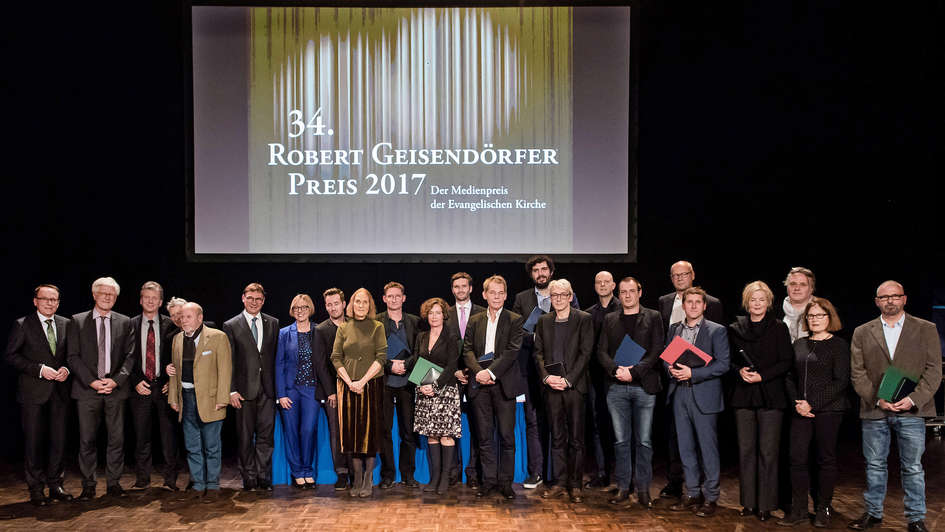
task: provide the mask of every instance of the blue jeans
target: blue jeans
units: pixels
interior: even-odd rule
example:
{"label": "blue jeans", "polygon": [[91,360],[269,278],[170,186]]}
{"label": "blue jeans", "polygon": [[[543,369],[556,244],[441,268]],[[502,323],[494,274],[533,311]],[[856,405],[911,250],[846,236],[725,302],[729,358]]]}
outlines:
{"label": "blue jeans", "polygon": [[631,463],[632,444],[636,454],[636,473],[634,487],[638,493],[648,493],[652,477],[652,456],[653,452],[651,438],[653,414],[657,396],[646,393],[641,386],[617,384],[612,384],[608,389],[606,398],[613,425],[615,440],[615,463],[617,487],[621,490],[629,490],[633,467]]}
{"label": "blue jeans", "polygon": [[883,505],[887,484],[887,460],[892,432],[896,432],[899,449],[901,478],[904,494],[905,516],[909,522],[925,519],[926,512],[924,471],[921,460],[925,449],[925,438],[926,432],[924,419],[919,417],[891,416],[880,420],[862,420],[862,444],[866,467],[867,488],[864,492],[864,499],[867,512],[872,516],[878,518],[883,518]]}
{"label": "blue jeans", "polygon": [[188,463],[194,491],[219,490],[219,480],[221,469],[221,431],[223,420],[206,423],[201,420],[197,409],[195,393],[192,389],[182,389],[182,426],[184,434],[185,445],[188,453]]}

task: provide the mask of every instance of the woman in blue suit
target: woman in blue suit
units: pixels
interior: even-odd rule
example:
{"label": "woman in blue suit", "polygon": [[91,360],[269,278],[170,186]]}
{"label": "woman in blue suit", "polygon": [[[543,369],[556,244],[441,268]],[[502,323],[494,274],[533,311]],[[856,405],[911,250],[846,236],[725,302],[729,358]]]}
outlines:
{"label": "woman in blue suit", "polygon": [[[309,321],[314,309],[313,300],[306,294],[299,294],[294,297],[290,306],[290,314],[296,319],[295,323],[280,329],[275,363],[276,369],[276,390],[281,412],[286,452],[294,487],[301,489],[315,487],[315,475],[313,467],[317,430],[317,416],[320,408],[319,399],[324,398],[331,402],[335,402],[334,381],[328,374],[326,355],[314,323]],[[326,396],[326,390],[332,393]]]}

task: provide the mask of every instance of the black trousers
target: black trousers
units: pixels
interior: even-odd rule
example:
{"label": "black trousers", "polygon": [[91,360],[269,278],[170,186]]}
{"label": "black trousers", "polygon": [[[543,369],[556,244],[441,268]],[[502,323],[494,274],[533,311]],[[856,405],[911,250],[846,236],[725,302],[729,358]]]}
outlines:
{"label": "black trousers", "polygon": [[[466,480],[473,479],[477,482],[481,482],[482,478],[482,469],[479,456],[478,423],[473,409],[471,403],[467,401],[461,403],[461,409],[466,414],[469,431],[469,459],[465,468]],[[458,478],[463,465],[462,460],[462,453],[456,450],[457,462],[455,467],[455,471],[451,471],[451,478]],[[463,394],[467,390],[467,386],[460,386],[460,393]]]}
{"label": "black trousers", "polygon": [[274,439],[275,407],[274,400],[261,393],[255,399],[242,401],[242,408],[235,409],[235,417],[238,441],[239,470],[245,486],[247,482],[253,483],[258,482],[267,483],[271,482],[272,458]]}
{"label": "black trousers", "polygon": [[414,431],[415,388],[412,384],[397,388],[383,387],[384,391],[380,442],[381,450],[381,478],[393,481],[396,477],[394,459],[392,435],[394,412],[396,407],[398,433],[400,438],[399,459],[399,469],[402,481],[413,479],[415,468],[415,455],[417,447],[417,437]]}
{"label": "black trousers", "polygon": [[735,415],[739,453],[740,475],[740,502],[743,507],[755,509],[759,511],[772,511],[777,507],[778,497],[778,469],[783,409],[751,408],[735,408]]}
{"label": "black trousers", "polygon": [[838,436],[843,416],[843,412],[816,412],[814,418],[810,418],[794,415],[791,420],[790,459],[791,463],[792,508],[795,512],[808,508],[807,499],[810,483],[810,467],[809,452],[813,441],[816,454],[817,486],[817,500],[814,501],[817,508],[830,505],[838,475],[836,454]]}
{"label": "black trousers", "polygon": [[576,390],[570,389],[560,391],[549,389],[544,392],[551,430],[551,458],[558,485],[570,488],[582,488],[584,457],[585,453],[584,434],[585,429],[586,395]]}
{"label": "black trousers", "polygon": [[339,422],[337,407],[331,406],[326,398],[322,404],[327,420],[329,430],[330,444],[334,470],[338,475],[347,474],[350,470],[350,456],[340,452],[340,445]]}
{"label": "black trousers", "polygon": [[24,434],[25,460],[25,478],[30,491],[35,493],[46,487],[62,486],[63,476],[63,458],[66,436],[66,419],[69,402],[54,392],[44,404],[21,404],[22,427]]}
{"label": "black trousers", "polygon": [[112,394],[99,396],[94,398],[77,400],[77,410],[79,425],[79,450],[78,463],[82,479],[83,488],[88,487],[94,488],[96,484],[97,448],[97,432],[104,418],[107,434],[106,459],[106,478],[108,487],[119,485],[119,480],[122,473],[124,461],[124,421],[125,399]]}
{"label": "black trousers", "polygon": [[[515,453],[515,424],[516,402],[514,398],[506,399],[499,384],[480,387],[478,392],[472,400],[472,405],[477,421],[479,433],[479,456],[482,468],[483,486],[488,487],[499,485],[511,485],[514,475]],[[499,435],[499,452],[497,452],[495,439],[488,436],[495,432],[497,427]]]}
{"label": "black trousers", "polygon": [[148,395],[141,395],[132,390],[129,405],[132,412],[135,435],[135,442],[136,482],[150,482],[152,467],[152,429],[153,425],[152,416],[157,415],[164,466],[161,472],[165,482],[175,483],[177,476],[177,412],[173,411],[168,404],[166,394],[161,394],[161,383],[153,383],[151,387],[152,393]]}

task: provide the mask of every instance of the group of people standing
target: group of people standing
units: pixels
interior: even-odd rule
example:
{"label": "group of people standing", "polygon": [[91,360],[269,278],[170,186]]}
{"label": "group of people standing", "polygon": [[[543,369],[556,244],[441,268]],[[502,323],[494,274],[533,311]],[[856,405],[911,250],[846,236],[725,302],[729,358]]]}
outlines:
{"label": "group of people standing", "polygon": [[[243,310],[217,329],[204,321],[201,305],[174,297],[167,303],[168,317],[158,313],[164,297],[160,284],[148,281],[140,289],[141,313],[131,319],[111,310],[121,288],[108,276],[92,283],[93,309],[68,318],[57,315],[60,289],[48,284],[35,288],[35,312],[15,321],[5,358],[18,372],[26,451],[26,479],[33,505],[73,499],[62,487],[65,418],[70,396],[77,401],[82,499],[95,497],[97,432],[104,417],[107,432],[106,481],[109,496],[126,495],[119,483],[123,463],[125,403],[135,412],[136,489],[150,486],[152,415],[157,416],[164,459],[164,488],[177,490],[177,421],[181,424],[193,492],[209,501],[219,497],[222,422],[231,406],[237,426],[239,467],[245,490],[271,490],[275,415],[281,415],[292,486],[313,488],[317,421],[322,408],[328,420],[337,489],[359,498],[373,495],[375,458],[381,456],[381,489],[392,488],[398,470],[404,487],[421,488],[414,477],[417,434],[426,439],[432,481],[423,490],[443,495],[462,478],[463,459],[456,449],[466,411],[471,452],[465,468],[467,485],[480,497],[513,497],[516,403],[524,399],[528,471],[525,489],[546,485],[541,497],[583,502],[585,489],[612,490],[610,504],[651,508],[654,418],[661,418],[669,445],[667,483],[658,496],[673,500],[668,509],[709,517],[718,509],[720,467],[717,417],[729,407],[734,410],[738,447],[741,515],[767,520],[779,505],[786,513],[777,524],[791,527],[808,521],[808,494],[814,495],[814,526],[828,526],[837,471],[837,440],[851,382],[859,398],[867,472],[866,513],[848,526],[859,531],[882,523],[890,434],[897,434],[909,530],[924,530],[924,417],[935,416],[933,397],[941,382],[942,357],[935,325],[905,313],[906,294],[895,280],[881,283],[874,298],[882,316],[855,329],[851,345],[835,334],[843,326],[831,301],[814,296],[815,276],[808,268],[792,268],[785,279],[787,295],[780,306],[764,281],[748,282],[741,295],[744,314],[725,327],[721,301],[694,285],[695,271],[686,260],[673,264],[669,276],[676,290],[659,298],[658,310],[642,307],[642,281],[600,271],[593,281],[598,300],[583,312],[569,280],[554,278],[554,261],[545,254],[531,257],[524,268],[535,286],[516,294],[511,310],[505,308],[508,284],[497,274],[481,282],[484,307],[472,303],[473,277],[460,271],[449,280],[455,304],[435,296],[421,303],[419,316],[405,312],[406,287],[389,281],[380,295],[386,309],[379,313],[370,290],[358,288],[348,302],[340,289],[330,288],[322,294],[328,319],[314,323],[315,302],[308,294],[296,294],[289,306],[290,326],[262,312],[266,291],[256,282],[243,288]],[[890,365],[918,378],[914,392],[892,404],[876,395],[884,373]],[[660,356],[677,336],[706,355],[668,363]],[[779,502],[779,456],[790,454],[790,503]],[[394,463],[392,434],[395,410],[400,443],[399,463]],[[619,363],[630,344],[640,350],[635,363]],[[435,367],[418,384],[413,369]]]}

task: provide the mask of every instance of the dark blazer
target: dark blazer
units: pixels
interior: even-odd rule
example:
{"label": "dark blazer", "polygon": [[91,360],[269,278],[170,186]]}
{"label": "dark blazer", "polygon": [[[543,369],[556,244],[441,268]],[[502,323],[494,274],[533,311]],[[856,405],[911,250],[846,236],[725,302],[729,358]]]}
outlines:
{"label": "dark blazer", "polygon": [[[534,285],[532,287],[517,293],[513,304],[512,311],[523,317],[523,326],[525,321],[531,313],[538,305],[537,296]],[[526,347],[531,347],[533,343],[534,333],[530,333],[526,332],[523,338],[523,342]],[[579,308],[576,294],[573,294],[570,304],[573,308]]]}
{"label": "dark blazer", "polygon": [[878,388],[887,367],[893,365],[905,372],[919,377],[918,386],[909,396],[916,406],[908,412],[901,412],[897,415],[932,417],[936,415],[934,396],[942,381],[942,354],[936,326],[931,322],[906,314],[899,340],[892,358],[890,358],[880,317],[855,328],[851,344],[851,379],[855,390],[860,398],[860,419],[883,419],[888,413],[876,406]]}
{"label": "dark blazer", "polygon": [[418,359],[422,357],[444,368],[436,383],[437,387],[441,389],[456,383],[455,373],[457,369],[460,357],[459,344],[451,329],[444,327],[434,344],[433,349],[428,349],[430,331],[424,331],[419,334],[416,341],[416,352],[407,360],[407,366],[412,368]]}
{"label": "dark blazer", "polygon": [[332,378],[336,378],[336,371],[333,365],[330,361],[330,356],[333,349],[336,333],[338,328],[330,318],[328,318],[318,324],[315,328],[320,332],[318,336],[323,345],[323,351],[325,354],[325,362],[327,370]]}
{"label": "dark blazer", "polygon": [[[661,390],[659,358],[665,344],[661,318],[658,312],[641,306],[634,333],[630,338],[646,350],[642,360],[630,369],[632,380],[630,384],[637,383],[649,394],[656,394]],[[621,320],[622,310],[607,314],[601,327],[599,343],[597,347],[597,360],[607,376],[606,386],[616,383],[623,383],[614,377],[617,367],[614,361],[618,349],[626,334]]]}
{"label": "dark blazer", "polygon": [[[707,294],[706,299],[706,309],[704,315],[707,320],[720,324],[725,323],[723,307],[719,299]],[[659,311],[663,321],[663,330],[668,331],[671,324],[669,323],[676,295],[674,291],[659,297]]]}
{"label": "dark blazer", "polygon": [[[408,345],[411,354],[416,353],[416,338],[419,331],[420,317],[403,311],[402,318]],[[375,319],[384,325],[386,339],[394,332],[389,322],[390,320],[386,311],[377,314]],[[384,366],[384,371],[386,375],[391,375],[392,360],[387,359]]]}
{"label": "dark blazer", "polygon": [[[721,413],[724,409],[724,400],[722,392],[722,385],[720,377],[729,371],[729,357],[730,349],[726,327],[705,318],[693,344],[714,358],[705,366],[691,369],[691,388],[700,411],[704,414]],[[670,325],[670,330],[665,341],[667,346],[678,333],[682,322]],[[681,385],[674,379],[670,378],[667,396],[667,404],[671,401],[673,394]],[[664,368],[668,372],[669,365],[664,362]]]}
{"label": "dark blazer", "polygon": [[[793,366],[794,353],[787,325],[777,319],[770,312],[759,322],[752,327],[749,316],[740,316],[729,326],[729,337],[731,349],[731,362],[734,384],[730,401],[731,406],[735,408],[766,408],[783,409],[794,405],[788,403],[785,378]],[[755,370],[763,377],[761,382],[748,384],[742,379],[738,372],[746,363],[739,354],[740,349],[745,351],[755,365]]]}
{"label": "dark blazer", "polygon": [[[72,376],[72,398],[79,400],[95,399],[99,394],[89,386],[97,379],[98,349],[96,325],[92,310],[73,315],[67,341],[68,363]],[[132,342],[131,320],[125,315],[112,311],[110,322],[111,346],[111,371],[107,376],[116,382],[117,386],[111,395],[121,399],[127,399],[131,386],[127,385],[134,361],[130,355],[133,349]]]}
{"label": "dark blazer", "polygon": [[[525,393],[525,384],[517,363],[524,330],[522,326],[524,321],[523,317],[513,312],[503,309],[499,315],[496,332],[494,360],[488,369],[496,376],[496,380],[507,399],[514,399],[519,395]],[[463,355],[466,365],[470,370],[470,384],[467,389],[467,395],[471,399],[477,395],[480,386],[474,385],[476,373],[483,369],[477,359],[485,353],[485,342],[488,323],[488,310],[470,318],[463,346]]]}
{"label": "dark blazer", "polygon": [[[564,357],[565,379],[570,383],[572,388],[582,393],[587,393],[587,372],[588,366],[594,346],[594,330],[591,315],[578,309],[571,309],[567,324],[568,332],[568,342],[564,350]],[[535,349],[533,353],[541,383],[549,376],[545,366],[553,348],[553,344],[556,340],[554,329],[556,314],[553,310],[539,318],[535,331]]]}
{"label": "dark blazer", "polygon": [[[231,392],[238,392],[245,400],[255,400],[260,393],[265,393],[269,398],[276,399],[275,392],[275,354],[277,345],[279,326],[279,320],[265,313],[259,314],[263,322],[263,335],[261,352],[257,347],[250,328],[242,312],[223,323],[223,331],[227,336],[231,345],[232,366]],[[261,377],[262,390],[259,389],[259,381],[254,378],[257,374]]]}
{"label": "dark blazer", "polygon": [[40,321],[35,311],[15,321],[9,336],[5,357],[7,363],[19,372],[17,395],[17,402],[25,404],[44,404],[54,392],[63,400],[69,400],[69,380],[58,382],[39,377],[42,364],[56,370],[66,365],[67,355],[67,337],[72,323],[65,317],[58,315],[53,315],[56,331],[56,354],[51,353],[45,330],[45,324]]}
{"label": "dark blazer", "polygon": [[[446,326],[449,327],[458,345],[459,352],[462,353],[462,347],[463,335],[460,335],[458,313],[455,304],[447,309],[446,318]],[[477,314],[485,311],[485,307],[472,303],[469,316],[467,316],[467,330],[468,328],[470,319]],[[460,356],[458,364],[458,369],[466,369],[464,357]]]}
{"label": "dark blazer", "polygon": [[[157,322],[160,336],[160,353],[157,353],[156,367],[160,373],[157,379],[158,391],[169,379],[165,370],[166,366],[171,363],[171,357],[173,337],[179,330],[168,315],[159,314]],[[141,340],[141,325],[143,318],[142,313],[131,318],[132,344],[132,351],[131,356],[133,360],[131,383],[132,387],[136,386],[140,382],[146,380],[142,359]]]}
{"label": "dark blazer", "polygon": [[[298,371],[298,334],[297,323],[293,323],[279,330],[275,364],[275,376],[276,392],[275,399],[283,398],[288,396],[288,390],[293,389]],[[316,382],[315,391],[315,398],[319,400],[327,399],[328,396],[336,393],[335,380],[328,370],[327,365],[328,355],[324,349],[325,345],[319,331],[313,321],[311,327],[312,334],[311,343],[312,352],[311,359]]]}

